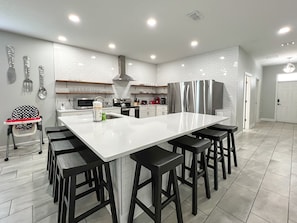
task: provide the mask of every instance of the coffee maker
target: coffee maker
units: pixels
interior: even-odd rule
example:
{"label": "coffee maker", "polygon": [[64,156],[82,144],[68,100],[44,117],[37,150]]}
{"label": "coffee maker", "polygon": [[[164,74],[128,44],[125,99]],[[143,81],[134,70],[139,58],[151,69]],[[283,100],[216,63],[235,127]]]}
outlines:
{"label": "coffee maker", "polygon": [[160,104],[166,105],[166,98],[164,97],[163,96],[160,100]]}

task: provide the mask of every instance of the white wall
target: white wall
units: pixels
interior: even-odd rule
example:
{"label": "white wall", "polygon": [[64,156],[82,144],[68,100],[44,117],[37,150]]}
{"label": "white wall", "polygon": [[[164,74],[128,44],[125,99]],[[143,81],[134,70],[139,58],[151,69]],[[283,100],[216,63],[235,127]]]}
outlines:
{"label": "white wall", "polygon": [[[74,80],[79,81],[102,82],[113,83],[112,79],[119,73],[118,68],[118,57],[111,55],[89,50],[58,44],[54,44],[54,59],[56,80]],[[122,82],[116,81],[112,87],[114,94],[112,95],[102,95],[107,102],[111,103],[112,98],[116,97],[123,98],[134,98],[130,94],[130,84],[156,84],[156,65],[142,62],[126,58],[126,73],[135,79],[137,81],[127,82]],[[72,98],[78,95],[57,95],[57,108],[59,108],[63,102],[67,109],[72,107]],[[93,56],[97,57],[94,59],[90,58]],[[132,62],[132,65],[127,65]]]}
{"label": "white wall", "polygon": [[[50,126],[54,124],[55,116],[55,105],[54,82],[53,55],[53,44],[49,42],[18,35],[0,31],[0,67],[1,71],[0,92],[0,101],[1,103],[0,120],[2,124],[7,118],[11,117],[12,110],[18,106],[27,104],[36,106],[39,109],[40,113],[43,117],[43,126]],[[6,73],[8,68],[8,62],[5,48],[7,44],[14,46],[15,50],[15,66],[17,78],[15,83],[8,85]],[[24,73],[23,56],[29,56],[31,59],[31,69],[30,78],[33,82],[33,93],[23,93],[22,89],[22,85],[24,78]],[[45,77],[44,81],[48,94],[46,100],[40,100],[37,96],[39,85],[38,66],[43,64],[45,71]],[[0,145],[6,145],[7,133],[7,126],[0,124]],[[21,137],[17,141],[18,142],[22,141]],[[37,134],[35,138],[39,138]],[[25,140],[29,140],[27,136]],[[35,137],[30,138],[34,139]]]}
{"label": "white wall", "polygon": [[[195,80],[212,79],[224,83],[224,92],[223,105],[224,115],[230,116],[230,124],[236,124],[236,112],[237,94],[238,76],[237,78],[238,70],[238,47],[234,47],[207,53],[198,55],[171,62],[158,65],[157,78],[157,84],[166,84],[169,82],[177,82],[182,81]],[[224,55],[224,60],[219,59]],[[180,65],[184,64],[184,66]]]}
{"label": "white wall", "polygon": [[249,54],[248,54],[241,48],[239,48],[239,57],[238,76],[237,109],[237,125],[239,126],[243,126],[243,119],[244,111],[243,113],[244,103],[244,80],[245,74],[246,72],[252,75],[251,80],[251,91],[250,112],[249,110],[250,115],[250,119],[249,126],[252,127],[254,126],[257,120],[257,113],[258,115],[257,109],[259,109],[257,103],[257,99],[258,95],[257,94],[256,85],[257,79],[261,80],[262,78],[261,68],[256,66],[256,64]]}
{"label": "white wall", "polygon": [[[262,90],[260,108],[260,119],[267,120],[275,120],[275,115],[276,93],[276,89],[277,75],[285,72],[282,70],[285,64],[282,65],[266,66],[263,67],[263,77]],[[293,64],[297,67],[297,63]]]}

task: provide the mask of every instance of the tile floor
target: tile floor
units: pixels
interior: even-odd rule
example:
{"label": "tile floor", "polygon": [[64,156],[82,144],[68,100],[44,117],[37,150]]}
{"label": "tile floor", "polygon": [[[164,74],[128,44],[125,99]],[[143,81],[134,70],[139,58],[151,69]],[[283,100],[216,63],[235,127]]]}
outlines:
{"label": "tile floor", "polygon": [[[236,136],[239,166],[232,169],[232,174],[228,176],[227,180],[220,179],[218,192],[213,190],[213,184],[212,171],[210,170],[210,176],[212,197],[208,200],[205,196],[203,181],[199,182],[198,204],[199,211],[196,217],[191,214],[191,190],[186,185],[180,185],[184,222],[226,223],[230,222],[264,223],[270,222],[285,223],[297,223],[297,125],[291,124],[267,122],[259,122],[255,128]],[[4,150],[0,151],[0,223],[14,223],[18,222],[27,223],[37,222],[42,223],[49,223],[56,222],[57,216],[57,205],[52,203],[51,188],[48,184],[45,167],[47,150],[45,145],[43,155],[38,155],[38,146],[32,146],[12,151],[9,162],[3,162]],[[81,222],[87,223],[94,222],[111,222],[107,209],[102,209]],[[173,204],[162,210],[162,222],[169,223],[177,222]],[[141,223],[152,222],[146,214],[139,215],[134,222]],[[92,199],[84,198],[78,206],[78,211],[84,206],[92,205]]]}

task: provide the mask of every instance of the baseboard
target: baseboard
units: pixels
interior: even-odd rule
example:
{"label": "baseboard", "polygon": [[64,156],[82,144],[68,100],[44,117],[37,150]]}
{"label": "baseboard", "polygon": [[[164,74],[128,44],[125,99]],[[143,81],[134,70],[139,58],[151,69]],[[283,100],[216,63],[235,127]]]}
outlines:
{"label": "baseboard", "polygon": [[264,121],[268,121],[275,122],[277,120],[274,119],[262,118],[259,120]]}

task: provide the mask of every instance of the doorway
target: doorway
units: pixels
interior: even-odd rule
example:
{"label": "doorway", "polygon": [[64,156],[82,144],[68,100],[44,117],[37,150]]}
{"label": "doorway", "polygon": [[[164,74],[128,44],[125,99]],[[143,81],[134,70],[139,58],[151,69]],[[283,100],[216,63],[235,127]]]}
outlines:
{"label": "doorway", "polygon": [[252,75],[248,73],[245,73],[244,88],[244,107],[243,114],[244,112],[243,119],[243,129],[249,129],[250,127],[250,108],[251,90],[251,79]]}
{"label": "doorway", "polygon": [[276,121],[280,122],[297,123],[297,81],[288,81],[284,82],[277,82],[277,89],[276,108]]}

